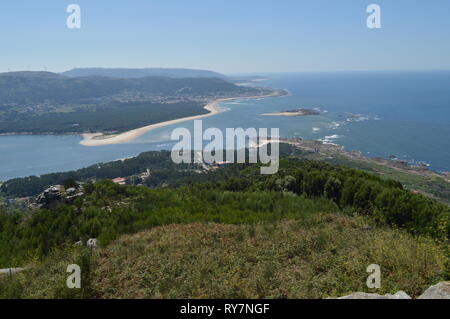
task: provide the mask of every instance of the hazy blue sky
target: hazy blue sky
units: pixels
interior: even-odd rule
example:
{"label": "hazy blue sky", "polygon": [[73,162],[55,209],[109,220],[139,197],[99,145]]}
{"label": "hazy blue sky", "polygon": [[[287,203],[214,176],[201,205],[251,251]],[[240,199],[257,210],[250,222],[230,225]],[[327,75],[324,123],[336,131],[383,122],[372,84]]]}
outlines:
{"label": "hazy blue sky", "polygon": [[[49,71],[61,71],[75,67],[97,66],[108,67],[184,67],[210,69],[225,73],[252,72],[284,72],[342,70],[407,69],[450,69],[450,0],[444,0],[306,0],[134,0],[130,1],[110,0],[3,0],[0,4],[0,71],[15,70],[41,70],[46,66]],[[366,27],[366,7],[373,2],[382,7],[382,29],[371,30]],[[71,3],[80,4],[82,11],[82,28],[77,30],[66,28],[66,7]]]}

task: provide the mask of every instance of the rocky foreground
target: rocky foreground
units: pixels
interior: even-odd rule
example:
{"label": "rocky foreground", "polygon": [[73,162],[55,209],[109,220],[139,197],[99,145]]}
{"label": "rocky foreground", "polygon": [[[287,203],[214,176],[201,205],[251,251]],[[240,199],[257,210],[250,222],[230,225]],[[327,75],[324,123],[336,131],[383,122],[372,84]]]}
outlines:
{"label": "rocky foreground", "polygon": [[[448,281],[446,282],[441,282],[436,285],[432,286],[426,290],[426,291],[416,299],[450,299],[450,282]],[[403,291],[399,291],[393,295],[389,294],[383,295],[366,293],[360,292],[354,293],[350,295],[338,298],[339,299],[412,299],[408,294]]]}

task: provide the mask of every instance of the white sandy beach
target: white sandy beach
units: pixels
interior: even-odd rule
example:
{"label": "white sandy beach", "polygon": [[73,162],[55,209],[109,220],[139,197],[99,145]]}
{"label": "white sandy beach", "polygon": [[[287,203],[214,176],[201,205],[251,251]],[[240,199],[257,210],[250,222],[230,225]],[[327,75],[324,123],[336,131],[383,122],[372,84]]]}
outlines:
{"label": "white sandy beach", "polygon": [[277,91],[272,94],[264,96],[238,97],[218,99],[207,104],[205,107],[210,113],[171,120],[150,125],[115,135],[105,135],[102,133],[90,133],[82,134],[83,140],[79,143],[84,146],[97,146],[127,143],[152,130],[163,127],[187,121],[200,119],[218,114],[218,113],[223,112],[217,107],[219,103],[235,100],[263,98],[277,96]]}

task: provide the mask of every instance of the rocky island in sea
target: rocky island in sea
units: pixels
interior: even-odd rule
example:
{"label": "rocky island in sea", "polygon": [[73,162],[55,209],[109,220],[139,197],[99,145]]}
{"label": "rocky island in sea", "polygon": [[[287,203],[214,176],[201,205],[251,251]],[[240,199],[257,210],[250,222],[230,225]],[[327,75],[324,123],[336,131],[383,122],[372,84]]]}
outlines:
{"label": "rocky island in sea", "polygon": [[267,116],[302,116],[319,115],[320,113],[321,112],[314,109],[294,109],[296,110],[291,110],[279,112],[265,113],[260,115]]}

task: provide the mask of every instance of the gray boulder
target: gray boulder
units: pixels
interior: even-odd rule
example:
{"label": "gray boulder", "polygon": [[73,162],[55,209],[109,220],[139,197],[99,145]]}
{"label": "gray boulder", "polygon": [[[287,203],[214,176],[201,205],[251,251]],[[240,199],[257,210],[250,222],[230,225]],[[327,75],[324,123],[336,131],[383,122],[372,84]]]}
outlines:
{"label": "gray boulder", "polygon": [[448,282],[441,282],[436,285],[432,286],[425,291],[418,299],[450,299],[450,281],[446,281]]}
{"label": "gray boulder", "polygon": [[339,299],[412,299],[410,296],[403,291],[398,291],[398,292],[392,295],[392,294],[381,295],[377,294],[365,293],[361,292],[357,292],[350,295],[338,298]]}

